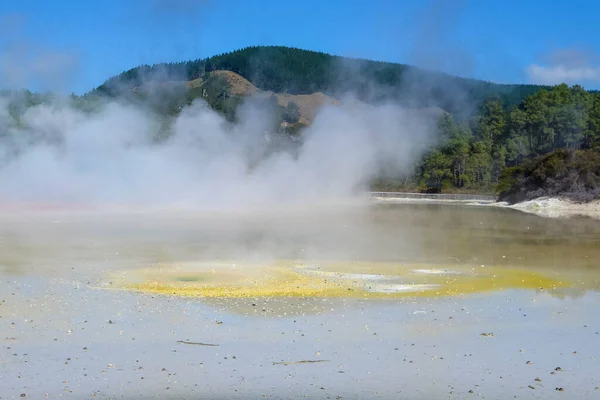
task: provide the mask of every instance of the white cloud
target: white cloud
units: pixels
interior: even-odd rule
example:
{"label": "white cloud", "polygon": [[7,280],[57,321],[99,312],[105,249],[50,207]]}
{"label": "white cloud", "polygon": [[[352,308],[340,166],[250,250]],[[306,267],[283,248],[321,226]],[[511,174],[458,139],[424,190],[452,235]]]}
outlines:
{"label": "white cloud", "polygon": [[543,56],[544,64],[534,64],[530,65],[526,68],[526,72],[529,82],[539,84],[554,85],[564,83],[571,84],[600,83],[600,67],[593,53],[584,51],[579,49],[559,49]]}
{"label": "white cloud", "polygon": [[527,67],[527,72],[530,82],[540,84],[554,85],[562,83],[575,84],[580,84],[584,82],[596,83],[600,83],[600,67],[587,66],[585,67],[568,67],[564,65],[550,66],[545,66],[534,64]]}

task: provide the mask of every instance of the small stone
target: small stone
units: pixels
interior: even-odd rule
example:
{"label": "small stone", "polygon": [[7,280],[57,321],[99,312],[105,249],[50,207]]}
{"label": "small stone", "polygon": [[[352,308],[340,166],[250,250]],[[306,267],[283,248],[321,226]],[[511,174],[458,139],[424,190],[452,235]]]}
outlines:
{"label": "small stone", "polygon": [[561,391],[561,392],[565,390],[561,387],[558,387],[554,389],[557,391]]}

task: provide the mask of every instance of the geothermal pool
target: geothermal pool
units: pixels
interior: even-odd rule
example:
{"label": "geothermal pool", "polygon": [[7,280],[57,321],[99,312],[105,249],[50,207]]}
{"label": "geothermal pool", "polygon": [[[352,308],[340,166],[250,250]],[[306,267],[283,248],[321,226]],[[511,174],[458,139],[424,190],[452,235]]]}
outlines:
{"label": "geothermal pool", "polygon": [[31,211],[0,216],[0,398],[117,398],[136,399],[196,397],[221,398],[416,398],[431,399],[478,398],[600,398],[600,335],[600,223],[587,218],[547,219],[507,209],[431,204],[378,204],[220,213],[172,211],[100,212]]}

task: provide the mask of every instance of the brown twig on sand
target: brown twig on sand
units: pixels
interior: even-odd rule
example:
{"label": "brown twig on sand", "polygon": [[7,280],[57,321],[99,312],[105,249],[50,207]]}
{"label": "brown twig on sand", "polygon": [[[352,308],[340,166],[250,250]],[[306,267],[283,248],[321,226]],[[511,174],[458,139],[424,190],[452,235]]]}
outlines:
{"label": "brown twig on sand", "polygon": [[313,363],[328,362],[331,360],[300,360],[302,361],[288,362],[273,362],[273,365],[291,365],[309,363]]}
{"label": "brown twig on sand", "polygon": [[215,347],[219,346],[219,344],[215,344],[203,343],[199,342],[185,341],[180,340],[176,342],[179,343],[191,345],[210,346]]}

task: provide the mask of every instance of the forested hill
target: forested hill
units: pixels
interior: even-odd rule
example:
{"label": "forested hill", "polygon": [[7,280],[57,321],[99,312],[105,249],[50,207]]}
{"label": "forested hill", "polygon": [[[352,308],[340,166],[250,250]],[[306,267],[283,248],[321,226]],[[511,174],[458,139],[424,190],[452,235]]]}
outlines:
{"label": "forested hill", "polygon": [[457,116],[468,110],[473,111],[486,99],[492,97],[499,98],[505,106],[517,105],[526,97],[544,88],[536,85],[507,85],[451,76],[444,73],[420,69],[409,65],[348,58],[313,51],[277,46],[255,46],[207,58],[184,62],[138,66],[109,79],[92,92],[114,96],[120,95],[125,90],[134,88],[150,81],[190,81],[216,70],[228,70],[236,73],[247,79],[259,89],[278,93],[305,94],[320,92],[336,97],[345,92],[352,91],[361,101],[372,102],[385,99],[392,99],[413,107],[439,107]]}

